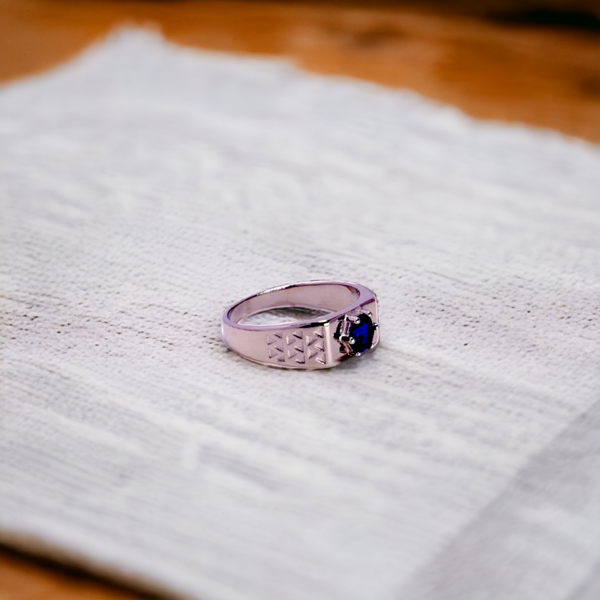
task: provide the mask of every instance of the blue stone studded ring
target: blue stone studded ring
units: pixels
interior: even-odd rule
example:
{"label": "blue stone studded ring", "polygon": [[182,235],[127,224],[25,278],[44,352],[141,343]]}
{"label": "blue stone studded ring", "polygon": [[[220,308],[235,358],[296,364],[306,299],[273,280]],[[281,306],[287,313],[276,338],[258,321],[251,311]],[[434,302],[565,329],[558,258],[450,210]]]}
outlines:
{"label": "blue stone studded ring", "polygon": [[[379,342],[378,309],[376,296],[370,289],[356,283],[332,281],[312,281],[286,285],[266,290],[238,302],[224,312],[222,318],[222,338],[227,347],[246,359],[263,365],[294,369],[320,369],[333,367],[350,358],[359,356],[374,349]],[[300,308],[329,311],[325,315],[307,320],[274,325],[243,324],[244,319],[259,313],[280,308]]]}

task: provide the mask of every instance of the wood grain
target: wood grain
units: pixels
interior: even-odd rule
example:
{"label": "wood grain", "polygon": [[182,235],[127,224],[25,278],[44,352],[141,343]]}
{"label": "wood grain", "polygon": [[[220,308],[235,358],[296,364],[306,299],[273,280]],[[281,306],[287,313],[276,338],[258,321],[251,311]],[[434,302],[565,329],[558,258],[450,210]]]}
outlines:
{"label": "wood grain", "polygon": [[347,4],[254,2],[113,2],[105,0],[86,2],[39,0],[0,0],[0,82],[40,72],[68,59],[121,23],[131,23],[159,28],[168,39],[188,46],[233,52],[244,52],[287,57],[298,65],[315,72],[356,77],[394,87],[406,87],[438,100],[453,104],[477,117],[517,121],[555,129],[596,142],[600,141],[600,36],[590,31],[508,25],[457,14],[439,14],[408,7],[364,7]]}
{"label": "wood grain", "polygon": [[150,596],[128,590],[120,586],[97,579],[84,573],[18,553],[6,548],[0,548],[0,600],[140,600],[158,600],[160,596]]}

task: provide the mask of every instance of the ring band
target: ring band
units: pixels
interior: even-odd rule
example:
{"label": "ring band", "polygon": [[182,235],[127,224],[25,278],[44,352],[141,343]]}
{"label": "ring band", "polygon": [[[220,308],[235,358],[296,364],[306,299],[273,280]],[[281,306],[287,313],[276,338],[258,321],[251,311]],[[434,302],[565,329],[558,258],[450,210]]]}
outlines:
{"label": "ring band", "polygon": [[[349,358],[359,356],[375,348],[379,342],[378,309],[376,295],[366,287],[355,283],[335,281],[309,281],[272,288],[246,298],[227,309],[222,315],[222,337],[226,346],[244,358],[263,365],[295,369],[317,369],[330,368]],[[243,320],[258,313],[281,308],[299,308],[330,311],[323,316],[276,325],[264,325],[244,324]]]}

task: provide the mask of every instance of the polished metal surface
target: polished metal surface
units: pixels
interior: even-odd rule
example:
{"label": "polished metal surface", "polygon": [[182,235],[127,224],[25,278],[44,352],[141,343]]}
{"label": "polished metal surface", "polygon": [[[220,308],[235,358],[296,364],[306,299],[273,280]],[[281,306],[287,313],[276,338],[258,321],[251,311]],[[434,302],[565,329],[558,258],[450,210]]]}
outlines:
{"label": "polished metal surface", "polygon": [[[365,351],[373,350],[379,341],[377,298],[371,290],[359,284],[349,282],[327,281],[310,281],[290,284],[269,289],[249,297],[233,305],[224,312],[222,318],[222,334],[224,342],[229,348],[248,360],[264,365],[294,369],[320,369],[333,367],[345,360],[363,354],[354,352],[345,334],[349,323],[356,322],[359,315],[368,315],[374,329],[370,346]],[[299,308],[330,311],[324,315],[304,320],[274,325],[260,325],[244,323],[244,319],[259,313],[280,308]]]}

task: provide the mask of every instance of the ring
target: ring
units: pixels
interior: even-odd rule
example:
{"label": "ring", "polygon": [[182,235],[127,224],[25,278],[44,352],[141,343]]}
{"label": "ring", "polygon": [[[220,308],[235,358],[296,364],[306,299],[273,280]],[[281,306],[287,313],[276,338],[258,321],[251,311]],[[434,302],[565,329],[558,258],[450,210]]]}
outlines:
{"label": "ring", "polygon": [[[310,281],[285,285],[269,289],[244,299],[227,309],[222,315],[222,337],[226,346],[244,358],[263,365],[294,369],[320,369],[334,367],[349,358],[360,356],[376,347],[379,342],[378,311],[376,295],[366,287],[355,283],[335,281]],[[274,325],[243,324],[244,319],[263,312],[282,308],[298,308],[328,311],[325,315],[304,320]]]}

